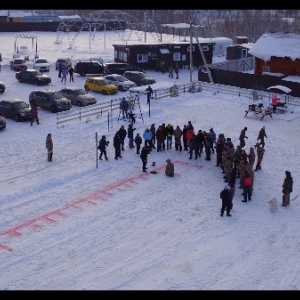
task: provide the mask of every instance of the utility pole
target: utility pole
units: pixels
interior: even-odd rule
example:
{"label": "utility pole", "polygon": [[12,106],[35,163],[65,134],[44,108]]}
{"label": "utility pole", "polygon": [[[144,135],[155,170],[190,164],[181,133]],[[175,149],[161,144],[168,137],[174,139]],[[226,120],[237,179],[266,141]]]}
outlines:
{"label": "utility pole", "polygon": [[193,50],[192,52],[193,48],[193,38],[192,25],[192,21],[190,21],[190,82],[194,81],[193,80]]}

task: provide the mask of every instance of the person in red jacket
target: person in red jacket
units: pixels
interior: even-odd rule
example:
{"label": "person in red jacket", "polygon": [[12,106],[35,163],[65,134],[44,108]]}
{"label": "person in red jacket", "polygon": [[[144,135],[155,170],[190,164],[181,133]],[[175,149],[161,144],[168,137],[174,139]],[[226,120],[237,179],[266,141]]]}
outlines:
{"label": "person in red jacket", "polygon": [[272,99],[273,111],[273,113],[276,113],[276,110],[279,99],[275,94]]}
{"label": "person in red jacket", "polygon": [[243,186],[243,190],[244,200],[241,201],[244,202],[251,201],[252,191],[252,187],[251,189],[252,183],[252,178],[248,172],[249,171],[245,171],[244,174]]}

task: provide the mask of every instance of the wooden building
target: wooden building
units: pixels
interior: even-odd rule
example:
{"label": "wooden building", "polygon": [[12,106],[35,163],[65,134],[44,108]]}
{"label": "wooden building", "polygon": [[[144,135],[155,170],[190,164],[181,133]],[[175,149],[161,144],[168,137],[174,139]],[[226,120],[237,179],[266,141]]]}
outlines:
{"label": "wooden building", "polygon": [[236,44],[227,46],[226,51],[226,60],[231,60],[244,59],[252,56],[249,52],[249,51],[252,47],[255,44],[251,43],[246,43],[244,44]]}
{"label": "wooden building", "polygon": [[[114,62],[125,62],[137,68],[154,70],[167,72],[170,66],[178,63],[181,68],[190,68],[190,42],[183,42],[165,43],[157,42],[159,43],[146,44],[140,43],[128,44],[114,44]],[[207,64],[211,64],[213,59],[214,43],[205,40],[207,42],[199,41],[204,56]],[[204,65],[204,63],[197,43],[192,43],[192,61],[193,67],[198,68]]]}
{"label": "wooden building", "polygon": [[300,35],[294,33],[272,32],[267,32],[260,37],[249,51],[249,53],[255,57],[255,65],[254,74],[259,75],[271,75],[279,77],[292,76],[300,76]]}

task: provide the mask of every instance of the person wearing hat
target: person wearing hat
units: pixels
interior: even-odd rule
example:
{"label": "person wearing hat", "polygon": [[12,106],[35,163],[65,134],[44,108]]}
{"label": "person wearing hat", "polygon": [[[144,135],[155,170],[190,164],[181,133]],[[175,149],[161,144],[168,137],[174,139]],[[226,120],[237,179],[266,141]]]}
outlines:
{"label": "person wearing hat", "polygon": [[231,216],[230,212],[232,205],[232,197],[229,191],[229,188],[227,184],[223,187],[225,188],[220,192],[220,197],[222,200],[222,205],[220,213],[220,217],[221,215],[223,218],[224,212],[226,209],[227,216]]}
{"label": "person wearing hat", "polygon": [[165,175],[170,177],[174,177],[174,164],[170,161],[172,160],[168,159],[166,160],[167,164],[165,170]]}
{"label": "person wearing hat", "polygon": [[103,135],[99,142],[99,144],[98,148],[100,151],[99,160],[102,160],[103,153],[106,161],[107,160],[108,160],[106,149],[107,145],[108,147],[109,141],[106,140],[106,136],[104,135]]}
{"label": "person wearing hat", "polygon": [[267,138],[266,132],[265,130],[265,126],[264,126],[260,129],[257,140],[258,142],[260,139],[260,144],[264,150],[265,143],[264,139],[265,137]]}

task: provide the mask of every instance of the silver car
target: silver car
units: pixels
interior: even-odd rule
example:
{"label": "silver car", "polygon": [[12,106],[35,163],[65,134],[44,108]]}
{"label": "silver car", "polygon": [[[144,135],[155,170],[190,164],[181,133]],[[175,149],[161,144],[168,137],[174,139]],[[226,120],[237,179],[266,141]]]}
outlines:
{"label": "silver car", "polygon": [[118,86],[118,90],[121,91],[126,91],[133,87],[134,87],[138,86],[132,81],[131,81],[122,75],[116,74],[112,74],[104,76],[107,80],[114,84]]}
{"label": "silver car", "polygon": [[59,91],[65,97],[70,100],[72,104],[76,105],[81,107],[94,104],[98,102],[97,101],[95,97],[86,91],[82,88],[74,87],[66,87]]}

